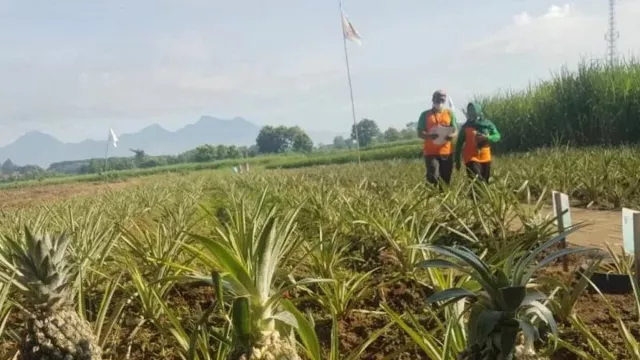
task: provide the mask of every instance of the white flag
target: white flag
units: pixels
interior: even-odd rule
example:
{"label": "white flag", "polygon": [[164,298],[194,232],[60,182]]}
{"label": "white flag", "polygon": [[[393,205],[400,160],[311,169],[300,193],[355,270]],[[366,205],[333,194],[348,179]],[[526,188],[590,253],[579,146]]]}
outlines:
{"label": "white flag", "polygon": [[359,46],[361,43],[361,37],[360,35],[344,13],[343,11],[342,13],[342,22],[343,34],[345,38],[354,42],[358,44]]}
{"label": "white flag", "polygon": [[448,97],[448,102],[449,108],[453,111],[455,111],[455,107],[451,97],[449,95]]}
{"label": "white flag", "polygon": [[115,148],[117,147],[117,142],[119,141],[113,130],[114,129],[110,129],[110,132],[108,141],[112,141],[114,149]]}

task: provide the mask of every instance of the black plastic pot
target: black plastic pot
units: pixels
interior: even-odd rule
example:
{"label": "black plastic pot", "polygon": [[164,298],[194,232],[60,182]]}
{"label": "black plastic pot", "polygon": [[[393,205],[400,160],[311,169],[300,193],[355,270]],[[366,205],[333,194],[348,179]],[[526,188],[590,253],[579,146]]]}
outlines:
{"label": "black plastic pot", "polygon": [[[627,274],[614,273],[610,272],[603,272],[595,271],[592,275],[590,279],[593,283],[602,293],[609,294],[626,294],[631,293],[633,289],[630,278]],[[582,272],[586,270],[588,265],[584,263],[581,267]],[[588,289],[594,290],[590,283]]]}

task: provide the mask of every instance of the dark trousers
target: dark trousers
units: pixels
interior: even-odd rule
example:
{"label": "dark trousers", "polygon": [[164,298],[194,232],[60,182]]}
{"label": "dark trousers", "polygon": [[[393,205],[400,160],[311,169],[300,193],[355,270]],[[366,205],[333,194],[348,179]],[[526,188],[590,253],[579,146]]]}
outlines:
{"label": "dark trousers", "polygon": [[453,169],[453,157],[450,155],[432,156],[428,155],[423,159],[425,159],[426,171],[426,181],[431,184],[436,185],[440,185],[442,181],[448,185],[451,181],[451,177]]}
{"label": "dark trousers", "polygon": [[488,182],[490,177],[491,169],[491,162],[481,163],[474,161],[466,163],[466,168],[468,176],[473,179],[473,178],[478,177],[480,181]]}

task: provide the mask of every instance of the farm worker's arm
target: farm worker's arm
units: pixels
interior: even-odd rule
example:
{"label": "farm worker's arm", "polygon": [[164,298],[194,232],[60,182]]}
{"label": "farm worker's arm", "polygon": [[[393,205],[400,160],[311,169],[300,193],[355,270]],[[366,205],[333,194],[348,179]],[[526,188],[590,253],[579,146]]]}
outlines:
{"label": "farm worker's arm", "polygon": [[492,143],[495,143],[501,140],[501,135],[494,123],[491,121],[489,121],[490,125],[489,134],[487,137],[488,141]]}
{"label": "farm worker's arm", "polygon": [[460,131],[458,136],[455,148],[454,159],[456,169],[460,169],[461,165],[460,163],[461,161],[461,155],[462,153],[465,140],[465,131],[463,130],[461,131]]}
{"label": "farm worker's arm", "polygon": [[417,134],[419,138],[423,139],[427,139],[427,137],[424,131],[426,128],[426,117],[427,111],[424,111],[420,116],[418,120],[417,127]]}

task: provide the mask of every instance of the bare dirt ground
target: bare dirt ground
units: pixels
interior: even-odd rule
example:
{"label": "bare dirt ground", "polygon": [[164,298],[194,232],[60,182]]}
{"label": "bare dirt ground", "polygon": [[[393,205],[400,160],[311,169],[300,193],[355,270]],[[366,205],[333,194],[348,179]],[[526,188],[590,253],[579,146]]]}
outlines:
{"label": "bare dirt ground", "polygon": [[[574,232],[568,236],[567,241],[572,244],[582,246],[605,248],[606,242],[615,249],[622,246],[622,216],[621,211],[595,210],[591,210],[580,208],[571,208],[571,215],[573,224],[584,223],[586,226]],[[550,213],[553,211],[549,208]]]}
{"label": "bare dirt ground", "polygon": [[106,191],[115,190],[143,183],[147,179],[143,178],[137,178],[108,183],[103,182],[87,183],[76,183],[36,186],[12,189],[0,190],[0,208],[4,209],[11,208],[20,208],[45,203],[64,200],[72,198],[99,194]]}

